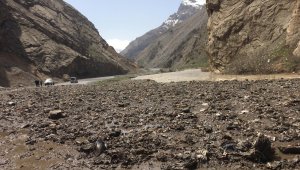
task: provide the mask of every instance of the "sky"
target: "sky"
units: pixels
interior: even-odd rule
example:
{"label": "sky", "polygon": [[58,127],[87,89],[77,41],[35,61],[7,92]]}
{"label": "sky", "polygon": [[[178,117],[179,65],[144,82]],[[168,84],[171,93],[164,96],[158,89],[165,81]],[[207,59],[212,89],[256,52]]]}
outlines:
{"label": "sky", "polygon": [[[182,0],[83,0],[64,0],[80,11],[84,15],[95,25],[99,32],[102,37],[112,46],[118,51],[123,50],[131,41],[149,31],[159,26],[172,14],[176,12]],[[202,0],[204,4],[205,0]]]}

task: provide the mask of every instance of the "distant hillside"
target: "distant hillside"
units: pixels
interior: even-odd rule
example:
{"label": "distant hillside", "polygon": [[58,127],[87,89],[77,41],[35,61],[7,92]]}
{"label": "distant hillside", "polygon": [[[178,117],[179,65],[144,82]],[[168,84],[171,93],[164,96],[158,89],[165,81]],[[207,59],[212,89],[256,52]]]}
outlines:
{"label": "distant hillside", "polygon": [[206,33],[207,15],[205,7],[200,5],[199,1],[189,0],[183,0],[177,12],[169,17],[161,26],[149,32],[133,41],[129,45],[121,54],[131,59],[135,60],[140,65],[147,67],[181,67],[201,65],[201,63],[207,65],[207,59],[204,46],[207,38]]}
{"label": "distant hillside", "polygon": [[136,59],[137,64],[147,67],[170,68],[180,68],[191,67],[208,66],[208,59],[205,50],[205,46],[207,39],[207,28],[206,30],[207,16],[206,9],[202,8],[200,11],[187,20],[181,23],[170,29],[166,33],[162,35],[158,38],[142,51]]}
{"label": "distant hillside", "polygon": [[66,3],[62,0],[0,0],[0,9],[1,13],[0,18],[0,86],[14,86],[20,84],[27,85],[32,84],[34,79],[43,79],[49,76],[51,77],[62,78],[64,74],[81,77],[90,77],[125,73],[136,67],[133,64],[119,56],[112,47],[109,46],[100,36],[97,30],[90,21],[71,6]]}

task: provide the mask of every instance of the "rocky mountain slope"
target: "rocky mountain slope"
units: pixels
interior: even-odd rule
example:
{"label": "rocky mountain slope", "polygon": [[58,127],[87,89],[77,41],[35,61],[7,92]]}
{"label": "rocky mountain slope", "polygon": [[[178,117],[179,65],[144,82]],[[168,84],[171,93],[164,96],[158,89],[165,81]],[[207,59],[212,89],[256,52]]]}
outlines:
{"label": "rocky mountain slope", "polygon": [[205,7],[198,12],[194,15],[185,21],[168,30],[169,31],[162,35],[142,51],[136,59],[136,62],[140,65],[146,67],[171,68],[180,68],[191,67],[206,66],[208,61],[206,52],[205,51],[205,46],[207,39],[207,30],[206,26],[207,22],[207,15]]}
{"label": "rocky mountain slope", "polygon": [[280,1],[268,0],[264,1],[258,0],[235,0],[229,1],[211,0],[207,0],[207,8],[209,16],[208,27],[208,51],[212,66],[217,71],[235,73],[255,73],[286,72],[299,70],[300,62],[300,0],[284,0]]}
{"label": "rocky mountain slope", "polygon": [[126,73],[136,66],[122,58],[101,38],[97,30],[91,22],[70,5],[61,0],[0,0],[0,86],[13,86],[21,83],[24,85],[31,83],[34,79],[38,78],[42,79],[48,76],[62,78],[64,74],[81,77],[88,77]]}
{"label": "rocky mountain slope", "polygon": [[[169,17],[161,26],[155,29],[150,31],[144,35],[131,42],[125,50],[120,53],[127,57],[136,60],[138,64],[147,67],[173,67],[183,65],[187,63],[193,63],[199,55],[199,53],[204,54],[204,50],[200,50],[205,47],[202,43],[206,41],[206,28],[207,16],[205,8],[200,5],[198,1],[190,0],[183,0],[177,12]],[[197,46],[196,51],[192,50]]]}

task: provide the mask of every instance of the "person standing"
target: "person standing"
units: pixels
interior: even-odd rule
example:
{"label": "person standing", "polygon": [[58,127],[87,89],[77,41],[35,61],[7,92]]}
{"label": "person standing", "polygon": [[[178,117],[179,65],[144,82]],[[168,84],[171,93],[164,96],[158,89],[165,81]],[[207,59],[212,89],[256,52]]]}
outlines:
{"label": "person standing", "polygon": [[35,82],[36,87],[39,87],[40,81],[38,80],[33,81]]}

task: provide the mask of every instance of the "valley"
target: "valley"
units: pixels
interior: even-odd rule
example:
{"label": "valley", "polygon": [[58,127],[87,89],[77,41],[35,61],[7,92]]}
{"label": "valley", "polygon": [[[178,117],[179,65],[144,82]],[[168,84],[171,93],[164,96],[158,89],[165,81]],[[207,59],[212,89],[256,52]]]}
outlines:
{"label": "valley", "polygon": [[[92,6],[87,2],[63,0],[0,0],[0,170],[62,169],[86,170],[90,169],[141,170],[256,169],[299,169],[300,163],[300,0],[265,1],[257,0],[206,0],[206,4],[200,0],[179,0],[175,12],[168,17],[157,27],[151,29],[131,42],[119,54],[104,38],[104,27],[95,24],[81,13],[105,12],[104,17],[95,14],[90,18],[96,21],[105,20],[107,25],[116,24],[113,17],[120,13],[124,15],[120,19],[132,24],[125,13],[130,13],[139,19],[139,24],[146,23],[140,18],[148,12],[137,13],[140,9],[138,2],[121,4],[125,1],[113,3],[113,8],[107,11],[110,1],[93,2]],[[115,26],[108,29],[123,33],[119,37],[125,37],[125,26]],[[51,79],[51,86],[34,87],[34,82],[43,82],[47,79]],[[77,9],[67,2],[88,8],[83,10]],[[138,28],[131,25],[131,31],[136,32]],[[123,43],[129,40],[111,39]],[[151,1],[156,9],[160,6]],[[108,15],[112,10],[114,15]]]}

